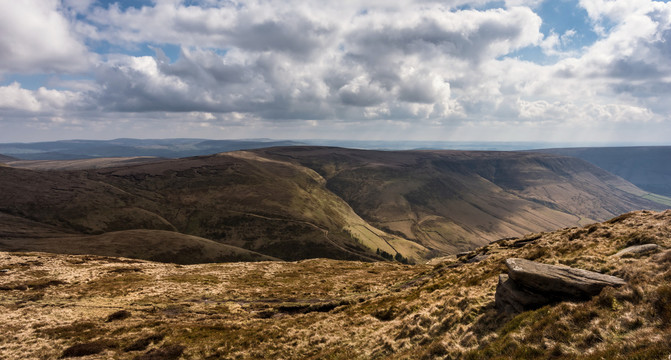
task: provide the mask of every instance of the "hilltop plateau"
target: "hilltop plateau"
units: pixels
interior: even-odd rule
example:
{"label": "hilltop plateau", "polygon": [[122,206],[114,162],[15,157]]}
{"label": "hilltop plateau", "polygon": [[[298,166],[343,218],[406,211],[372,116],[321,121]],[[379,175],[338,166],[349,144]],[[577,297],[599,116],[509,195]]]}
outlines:
{"label": "hilltop plateau", "polygon": [[[294,262],[268,262],[188,265],[184,266],[112,257],[0,252],[0,331],[7,335],[0,338],[0,358],[50,358],[81,356],[86,359],[201,359],[205,358],[240,359],[284,358],[289,359],[503,359],[507,358],[626,359],[663,359],[671,354],[671,211],[660,213],[644,211],[619,216],[606,222],[498,241],[465,254],[434,261],[432,265],[410,265],[317,259]],[[519,313],[505,313],[495,308],[495,296],[499,275],[508,271],[503,263],[509,258],[521,258],[544,264],[563,265],[622,278],[624,286],[606,288],[591,298],[555,302]],[[656,244],[655,252],[616,256],[623,249],[640,244]]]}

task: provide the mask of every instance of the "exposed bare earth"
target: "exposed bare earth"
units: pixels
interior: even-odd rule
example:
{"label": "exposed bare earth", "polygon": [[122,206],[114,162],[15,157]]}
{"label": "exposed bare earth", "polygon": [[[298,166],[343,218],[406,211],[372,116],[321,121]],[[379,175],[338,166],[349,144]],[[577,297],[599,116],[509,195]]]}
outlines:
{"label": "exposed bare earth", "polygon": [[[183,266],[109,257],[0,252],[0,359],[49,358],[87,353],[86,359],[172,358],[196,359],[209,358],[238,359],[330,359],[505,358],[666,359],[671,353],[671,210],[663,213],[643,212],[627,214],[604,223],[499,241],[457,258],[448,257],[434,265],[404,265],[389,263],[366,263],[318,259],[295,262],[272,262],[192,265]],[[618,289],[607,288],[587,302],[563,302],[513,316],[501,315],[493,307],[498,275],[505,270],[504,260],[513,256],[550,264],[560,264],[621,277],[628,283]],[[655,243],[661,247],[657,253],[629,257],[611,256],[629,245]]]}

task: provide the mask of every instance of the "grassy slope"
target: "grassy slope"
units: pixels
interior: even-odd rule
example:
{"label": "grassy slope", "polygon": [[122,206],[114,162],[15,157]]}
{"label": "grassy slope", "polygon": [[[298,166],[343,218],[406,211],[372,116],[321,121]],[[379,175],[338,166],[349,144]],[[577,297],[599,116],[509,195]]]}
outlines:
{"label": "grassy slope", "polygon": [[378,227],[401,233],[406,237],[441,252],[454,253],[501,238],[516,236],[526,233],[579,225],[609,218],[623,212],[639,209],[662,209],[660,204],[641,198],[644,192],[627,182],[581,160],[551,155],[504,152],[419,151],[390,152],[368,151],[335,148],[293,147],[258,150],[254,151],[264,156],[296,162],[315,170],[327,179],[327,187],[347,201],[362,217]]}
{"label": "grassy slope", "polygon": [[[88,359],[131,359],[143,354],[183,350],[183,358],[388,359],[481,358],[662,359],[671,354],[671,249],[671,210],[664,213],[639,212],[622,216],[605,223],[528,236],[532,241],[520,248],[513,247],[514,239],[501,241],[472,252],[490,256],[480,263],[469,263],[453,257],[434,266],[313,260],[290,263],[273,262],[178,266],[104,257],[54,255],[34,253],[0,253],[0,331],[9,335],[0,338],[0,358],[56,358],[72,345],[83,344],[97,352]],[[520,257],[551,264],[563,264],[623,277],[629,284],[619,289],[606,288],[601,294],[586,302],[563,302],[513,316],[499,315],[493,307],[497,277],[504,269],[503,260],[510,257]],[[610,256],[626,245],[657,242],[664,249],[656,254],[632,258],[616,258]],[[128,312],[128,318],[116,313],[122,309]]]}
{"label": "grassy slope", "polygon": [[257,158],[254,154],[242,153],[162,161],[123,167],[64,172],[60,171],[33,171],[6,168],[0,171],[0,211],[63,228],[90,234],[135,229],[168,230],[198,236],[288,260],[318,257],[346,259],[382,259],[374,254],[377,248],[395,255],[397,249],[405,257],[420,262],[428,253],[422,246],[376,229],[358,217],[346,203],[324,188],[324,180],[312,170],[286,163]]}
{"label": "grassy slope", "polygon": [[642,147],[606,147],[549,149],[531,150],[577,157],[590,162],[602,168],[627,180],[648,192],[656,193],[662,195],[671,196],[671,146],[644,146]]}
{"label": "grassy slope", "polygon": [[159,230],[124,230],[126,231],[110,232],[98,235],[85,236],[79,235],[61,236],[54,238],[44,238],[27,240],[23,238],[6,238],[0,239],[0,249],[7,251],[39,251],[66,254],[87,254],[105,256],[120,256],[131,258],[185,264],[246,261],[273,261],[278,259],[240,248],[189,235]]}
{"label": "grassy slope", "polygon": [[124,257],[185,264],[238,261],[272,261],[277,259],[243,249],[223,244],[197,237],[173,232],[158,230],[130,230],[104,233],[97,235],[84,235],[71,231],[4,213],[0,213],[0,251],[40,251],[67,254],[89,254],[105,256],[120,256]]}

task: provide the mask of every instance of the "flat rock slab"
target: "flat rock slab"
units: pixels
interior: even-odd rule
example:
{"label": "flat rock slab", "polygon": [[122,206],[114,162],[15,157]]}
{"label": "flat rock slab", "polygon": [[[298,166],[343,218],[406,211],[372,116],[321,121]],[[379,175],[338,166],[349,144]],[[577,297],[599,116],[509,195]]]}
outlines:
{"label": "flat rock slab", "polygon": [[642,245],[630,246],[620,251],[612,256],[619,257],[630,257],[634,256],[643,255],[655,252],[661,248],[656,244],[644,244]]}
{"label": "flat rock slab", "polygon": [[602,274],[595,272],[563,266],[551,265],[539,263],[523,259],[515,258],[511,258],[504,261],[509,271],[509,277],[519,286],[541,295],[549,297],[570,299],[572,297],[583,299],[591,297],[600,293],[602,289],[608,286],[621,286],[627,284],[624,280],[618,277]]}

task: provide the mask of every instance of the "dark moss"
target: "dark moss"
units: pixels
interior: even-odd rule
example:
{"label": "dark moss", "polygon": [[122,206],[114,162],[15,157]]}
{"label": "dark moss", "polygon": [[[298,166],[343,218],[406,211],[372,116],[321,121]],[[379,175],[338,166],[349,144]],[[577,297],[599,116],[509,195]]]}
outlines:
{"label": "dark moss", "polygon": [[111,314],[106,318],[106,322],[110,322],[119,320],[123,320],[128,318],[132,315],[129,311],[125,310],[120,310]]}
{"label": "dark moss", "polygon": [[102,341],[96,341],[84,343],[76,344],[65,349],[62,354],[60,358],[79,357],[90,355],[98,354],[108,348],[114,347],[116,345],[110,342],[100,340]]}

